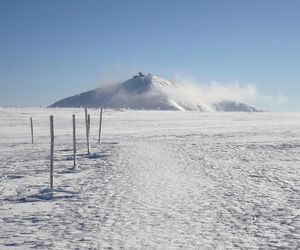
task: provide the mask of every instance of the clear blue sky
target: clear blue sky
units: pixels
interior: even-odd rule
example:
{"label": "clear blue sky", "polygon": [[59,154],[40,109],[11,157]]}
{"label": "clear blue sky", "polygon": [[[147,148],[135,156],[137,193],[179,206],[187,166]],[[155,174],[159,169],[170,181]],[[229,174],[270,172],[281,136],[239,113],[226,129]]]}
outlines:
{"label": "clear blue sky", "polygon": [[184,1],[166,0],[148,1],[82,0],[42,0],[30,1],[0,0],[0,105],[34,106],[51,104],[61,98],[94,88],[101,80],[101,69],[118,65],[151,71],[169,78],[177,71],[202,81],[212,80],[222,82],[238,81],[244,84],[255,83],[260,93],[267,95],[281,94],[289,98],[284,102],[266,105],[274,111],[281,110],[300,111],[300,0],[253,0],[249,1],[237,0],[190,0]]}

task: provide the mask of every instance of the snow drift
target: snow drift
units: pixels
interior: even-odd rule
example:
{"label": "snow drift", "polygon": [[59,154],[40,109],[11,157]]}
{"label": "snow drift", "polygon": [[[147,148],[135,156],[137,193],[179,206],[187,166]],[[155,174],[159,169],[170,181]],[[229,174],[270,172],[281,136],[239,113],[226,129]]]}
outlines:
{"label": "snow drift", "polygon": [[205,98],[198,90],[181,85],[177,85],[170,81],[151,74],[145,75],[141,73],[124,82],[117,84],[104,86],[96,89],[63,99],[51,105],[50,107],[80,107],[84,106],[94,108],[100,107],[116,109],[130,109],[161,110],[171,110],[194,111],[233,111],[254,112],[259,110],[252,106],[240,102],[236,100],[230,100],[226,95],[223,99],[219,97],[217,102],[209,98]]}

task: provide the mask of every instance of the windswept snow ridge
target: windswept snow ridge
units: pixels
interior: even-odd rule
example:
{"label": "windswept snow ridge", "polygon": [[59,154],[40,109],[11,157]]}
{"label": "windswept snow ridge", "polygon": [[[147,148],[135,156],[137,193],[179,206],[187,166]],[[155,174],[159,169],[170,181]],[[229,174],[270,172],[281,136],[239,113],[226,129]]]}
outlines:
{"label": "windswept snow ridge", "polygon": [[122,83],[114,85],[106,86],[90,91],[74,96],[69,97],[57,102],[49,107],[80,107],[84,106],[89,107],[102,107],[116,109],[154,110],[170,110],[193,111],[206,111],[210,112],[215,111],[227,111],[231,112],[238,111],[254,112],[259,110],[251,106],[231,100],[224,100],[219,103],[211,103],[202,99],[201,97],[192,91],[186,91],[182,86],[178,86],[172,82],[151,74],[145,75],[141,73]]}

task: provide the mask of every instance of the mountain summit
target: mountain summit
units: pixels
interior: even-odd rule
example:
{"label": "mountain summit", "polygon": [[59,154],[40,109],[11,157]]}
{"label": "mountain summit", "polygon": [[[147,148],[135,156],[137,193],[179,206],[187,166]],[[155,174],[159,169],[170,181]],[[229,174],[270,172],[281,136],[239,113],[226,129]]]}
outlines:
{"label": "mountain summit", "polygon": [[203,111],[223,111],[232,112],[236,111],[253,112],[260,110],[246,104],[224,100],[218,103],[207,103],[202,101],[200,97],[194,95],[190,96],[187,94],[181,94],[181,92],[173,82],[151,74],[146,75],[140,72],[127,81],[117,84],[104,86],[96,89],[63,99],[51,105],[50,107],[83,107],[83,106],[95,108],[100,107],[118,109],[134,109],[138,110],[142,109],[149,110],[162,110]]}

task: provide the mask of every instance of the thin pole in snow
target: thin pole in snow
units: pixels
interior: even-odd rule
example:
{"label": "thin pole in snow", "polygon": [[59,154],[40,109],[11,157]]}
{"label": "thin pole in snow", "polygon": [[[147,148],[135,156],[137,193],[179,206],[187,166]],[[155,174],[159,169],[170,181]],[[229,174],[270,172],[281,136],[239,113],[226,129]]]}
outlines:
{"label": "thin pole in snow", "polygon": [[87,146],[87,150],[88,154],[90,154],[90,150],[89,135],[89,129],[88,120],[87,107],[85,107],[85,117],[86,133]]}
{"label": "thin pole in snow", "polygon": [[34,144],[34,140],[33,131],[33,120],[31,116],[30,118],[30,122],[31,130],[31,134],[32,144]]}
{"label": "thin pole in snow", "polygon": [[91,128],[90,125],[91,127],[90,122],[90,114],[88,114],[88,129],[89,139],[90,137],[90,132]]}
{"label": "thin pole in snow", "polygon": [[99,128],[98,143],[99,145],[100,143],[101,136],[102,124],[102,116],[103,110],[101,107],[100,111],[100,115]]}
{"label": "thin pole in snow", "polygon": [[72,115],[73,125],[73,168],[75,169],[77,168],[76,161],[76,127],[75,114]]}
{"label": "thin pole in snow", "polygon": [[53,119],[53,115],[51,115],[50,118],[50,137],[51,141],[50,148],[50,188],[53,189],[53,171],[54,155],[54,130]]}

